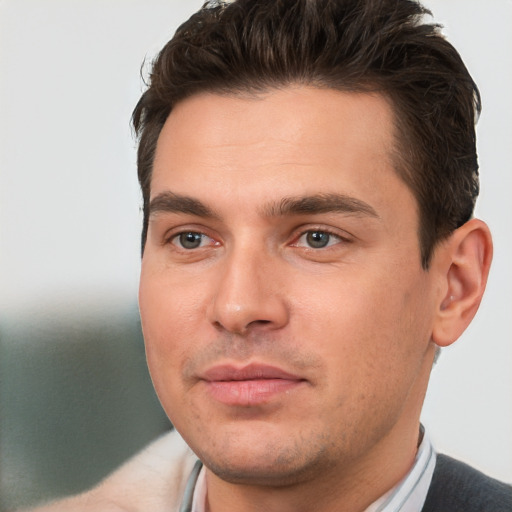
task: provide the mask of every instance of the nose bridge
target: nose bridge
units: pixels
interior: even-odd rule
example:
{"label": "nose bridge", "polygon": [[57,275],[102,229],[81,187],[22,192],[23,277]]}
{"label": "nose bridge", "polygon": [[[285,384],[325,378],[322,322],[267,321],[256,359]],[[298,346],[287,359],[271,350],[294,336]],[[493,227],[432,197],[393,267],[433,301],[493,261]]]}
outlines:
{"label": "nose bridge", "polygon": [[218,277],[217,286],[212,301],[210,314],[211,320],[215,325],[233,333],[244,333],[249,329],[256,327],[270,329],[277,329],[286,323],[288,314],[286,304],[277,283],[278,267],[277,257],[271,255],[261,247],[257,248],[252,244],[240,244],[229,251],[223,263],[223,268]]}

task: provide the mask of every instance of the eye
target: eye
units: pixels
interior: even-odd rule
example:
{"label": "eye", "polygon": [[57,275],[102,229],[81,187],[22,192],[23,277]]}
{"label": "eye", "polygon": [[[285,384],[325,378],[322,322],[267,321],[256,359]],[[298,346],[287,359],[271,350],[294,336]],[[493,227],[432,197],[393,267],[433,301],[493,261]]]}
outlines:
{"label": "eye", "polygon": [[190,231],[186,232],[183,232],[176,235],[171,240],[173,244],[183,249],[189,250],[196,249],[203,246],[208,245],[214,245],[214,241],[202,233]]}
{"label": "eye", "polygon": [[342,240],[339,236],[333,234],[326,231],[318,230],[310,230],[302,234],[295,245],[300,246],[306,246],[313,249],[320,249],[325,248],[338,243]]}

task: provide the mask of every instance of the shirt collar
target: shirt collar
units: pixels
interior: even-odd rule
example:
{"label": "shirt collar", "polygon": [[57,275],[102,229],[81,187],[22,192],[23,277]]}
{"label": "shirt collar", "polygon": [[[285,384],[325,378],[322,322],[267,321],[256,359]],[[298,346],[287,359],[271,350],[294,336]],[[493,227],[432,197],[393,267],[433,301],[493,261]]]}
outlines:
{"label": "shirt collar", "polygon": [[[436,454],[428,437],[421,425],[422,440],[418,448],[414,463],[407,475],[395,486],[369,506],[364,512],[416,512],[422,509],[429,489],[433,474],[436,460]],[[197,478],[194,491],[191,512],[205,512],[205,508],[207,491],[205,469],[202,467]],[[196,477],[193,473],[190,478]]]}
{"label": "shirt collar", "polygon": [[364,512],[417,512],[421,510],[424,504],[432,478],[436,461],[436,454],[428,437],[423,431],[422,427],[423,438],[418,449],[413,466],[407,474],[398,484],[368,507]]}

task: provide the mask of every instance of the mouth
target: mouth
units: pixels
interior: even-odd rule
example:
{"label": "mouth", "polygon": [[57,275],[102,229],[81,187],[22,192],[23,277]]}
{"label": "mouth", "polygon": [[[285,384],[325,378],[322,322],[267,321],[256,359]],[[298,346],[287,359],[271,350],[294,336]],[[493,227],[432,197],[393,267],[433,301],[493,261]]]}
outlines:
{"label": "mouth", "polygon": [[306,379],[273,366],[260,364],[252,364],[242,367],[238,367],[231,365],[222,365],[211,367],[201,375],[201,379],[207,387],[207,391],[213,399],[226,405],[248,407],[262,405],[287,395],[307,382]]}

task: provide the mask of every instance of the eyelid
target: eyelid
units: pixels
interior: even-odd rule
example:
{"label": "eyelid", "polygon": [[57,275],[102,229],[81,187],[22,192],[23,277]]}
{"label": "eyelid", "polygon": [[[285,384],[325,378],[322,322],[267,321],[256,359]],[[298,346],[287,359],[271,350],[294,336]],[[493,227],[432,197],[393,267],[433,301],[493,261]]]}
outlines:
{"label": "eyelid", "polygon": [[165,231],[162,237],[162,245],[167,245],[171,244],[180,250],[189,251],[194,249],[186,249],[172,242],[175,240],[181,235],[187,233],[196,233],[214,242],[214,244],[202,245],[196,249],[221,245],[220,244],[218,237],[213,235],[210,231],[203,226],[199,226],[191,224],[185,225],[176,226]]}
{"label": "eyelid", "polygon": [[[180,232],[172,236],[169,240],[170,244],[177,246],[180,250],[184,250],[189,251],[203,248],[206,246],[216,245],[214,244],[203,243],[207,240],[212,241],[212,238],[208,236],[203,233],[201,233],[194,231],[190,231],[186,231]],[[199,235],[201,237],[201,241],[199,246],[190,248],[184,247],[180,240],[182,235],[189,234]]]}
{"label": "eyelid", "polygon": [[[302,226],[296,230],[292,238],[291,246],[298,246],[298,242],[301,238],[309,233],[314,232],[319,232],[327,234],[332,237],[336,238],[340,241],[344,243],[349,243],[353,242],[354,238],[350,233],[335,228],[318,225],[314,225],[310,226]],[[315,250],[322,250],[310,247],[308,249]],[[323,249],[330,247],[332,246],[330,244]]]}

